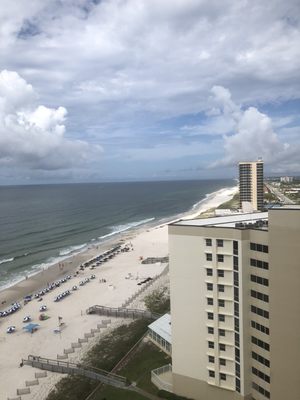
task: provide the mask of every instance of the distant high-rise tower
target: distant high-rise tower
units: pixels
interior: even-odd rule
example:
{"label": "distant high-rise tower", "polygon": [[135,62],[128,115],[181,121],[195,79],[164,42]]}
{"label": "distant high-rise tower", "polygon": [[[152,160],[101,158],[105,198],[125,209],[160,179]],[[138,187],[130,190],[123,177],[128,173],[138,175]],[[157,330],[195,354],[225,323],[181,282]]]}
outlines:
{"label": "distant high-rise tower", "polygon": [[251,203],[253,210],[263,210],[263,199],[264,195],[263,182],[263,162],[260,158],[258,161],[252,162],[239,162],[239,181],[240,203],[240,207],[245,209],[245,205],[247,209],[247,204]]}

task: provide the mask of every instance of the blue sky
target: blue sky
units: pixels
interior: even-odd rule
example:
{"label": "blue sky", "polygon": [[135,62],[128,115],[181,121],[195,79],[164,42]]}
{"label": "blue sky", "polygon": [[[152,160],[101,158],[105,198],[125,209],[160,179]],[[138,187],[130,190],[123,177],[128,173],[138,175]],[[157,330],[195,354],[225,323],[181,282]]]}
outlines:
{"label": "blue sky", "polygon": [[264,158],[267,174],[300,174],[300,53],[299,4],[297,0],[263,2],[259,1],[175,0],[30,0],[2,0],[0,6],[0,184],[102,181],[109,180],[182,179],[235,177],[237,161]]}

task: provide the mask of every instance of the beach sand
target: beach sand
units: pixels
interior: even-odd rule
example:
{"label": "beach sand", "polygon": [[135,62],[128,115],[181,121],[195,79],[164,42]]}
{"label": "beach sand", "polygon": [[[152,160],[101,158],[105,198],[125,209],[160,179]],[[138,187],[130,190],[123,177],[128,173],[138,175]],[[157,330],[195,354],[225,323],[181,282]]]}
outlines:
{"label": "beach sand", "polygon": [[[72,343],[76,342],[100,323],[103,317],[95,315],[88,315],[84,312],[89,307],[96,304],[115,307],[120,307],[127,299],[142,287],[136,284],[146,277],[155,277],[161,273],[167,265],[162,263],[150,264],[141,264],[140,257],[165,257],[168,253],[168,229],[166,224],[149,229],[137,231],[133,237],[131,233],[122,239],[132,244],[133,250],[119,254],[114,258],[92,270],[88,268],[57,288],[43,296],[43,301],[39,302],[35,299],[10,316],[0,319],[0,379],[1,385],[0,400],[16,397],[16,389],[25,387],[25,380],[34,380],[34,372],[38,371],[29,366],[19,367],[21,360],[31,354],[54,359],[63,354],[65,349],[70,348]],[[47,282],[52,282],[69,273],[73,275],[80,264],[105,251],[116,243],[116,239],[101,246],[90,248],[85,252],[64,261],[64,267],[63,271],[56,265],[26,279],[12,287],[0,292],[0,303],[6,299],[6,304],[2,305],[1,309],[7,308],[10,303],[36,291],[36,290],[46,286]],[[236,191],[236,188],[219,190],[203,202],[193,212],[190,217],[198,215],[205,210],[216,206],[230,199]],[[59,302],[54,302],[54,297],[75,285],[80,281],[94,273],[97,277],[84,285]],[[31,315],[33,324],[37,322],[40,326],[37,332],[31,334],[24,331],[22,320],[25,315]],[[39,307],[43,304],[47,305],[48,309],[45,313],[51,317],[47,320],[39,321]],[[23,397],[29,400],[38,398],[43,399],[41,392],[37,392],[37,387],[33,387],[32,393]],[[62,317],[65,327],[60,334],[56,334],[52,331],[58,326],[58,317]],[[53,385],[60,376],[53,378],[53,374],[49,374],[48,378],[41,378]],[[6,334],[6,327],[16,325],[16,332],[12,334]],[[76,356],[70,355],[69,360],[76,359]],[[126,279],[130,273],[132,278]],[[81,353],[85,351],[83,346]],[[117,324],[121,321],[112,322]],[[102,283],[103,278],[106,282]]]}

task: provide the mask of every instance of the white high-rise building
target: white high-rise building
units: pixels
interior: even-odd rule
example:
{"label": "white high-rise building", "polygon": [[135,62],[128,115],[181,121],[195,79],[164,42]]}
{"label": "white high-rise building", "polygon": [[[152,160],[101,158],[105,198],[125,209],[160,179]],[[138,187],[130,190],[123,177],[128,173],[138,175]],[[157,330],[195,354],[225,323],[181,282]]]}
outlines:
{"label": "white high-rise building", "polygon": [[[173,393],[197,400],[239,400],[243,399],[264,400],[300,400],[300,289],[299,245],[300,241],[300,206],[273,208],[267,213],[258,213],[211,218],[179,221],[169,225],[171,310],[172,348],[172,374],[168,377]],[[167,373],[162,369],[162,379]]]}

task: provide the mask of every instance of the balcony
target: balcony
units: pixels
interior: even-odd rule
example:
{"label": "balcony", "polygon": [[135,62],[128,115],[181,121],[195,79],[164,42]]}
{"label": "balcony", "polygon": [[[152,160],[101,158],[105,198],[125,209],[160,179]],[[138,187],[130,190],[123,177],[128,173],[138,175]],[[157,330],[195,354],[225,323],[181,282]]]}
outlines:
{"label": "balcony", "polygon": [[170,392],[174,391],[173,390],[172,375],[172,366],[173,365],[170,364],[166,365],[151,371],[151,380],[152,382],[158,389],[163,390]]}

